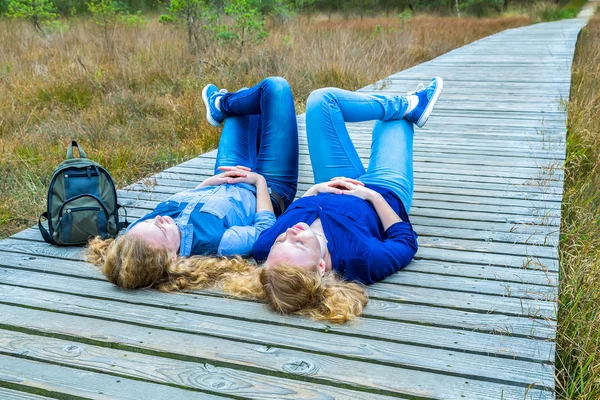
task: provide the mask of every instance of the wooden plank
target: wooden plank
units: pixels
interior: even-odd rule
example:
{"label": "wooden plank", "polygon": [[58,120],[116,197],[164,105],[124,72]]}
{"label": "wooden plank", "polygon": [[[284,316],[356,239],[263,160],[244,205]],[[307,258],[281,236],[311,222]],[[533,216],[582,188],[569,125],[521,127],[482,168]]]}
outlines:
{"label": "wooden plank", "polygon": [[394,274],[381,283],[384,284],[394,284],[408,285],[418,287],[433,288],[445,290],[459,291],[469,293],[476,293],[510,297],[539,299],[547,301],[557,301],[558,288],[550,286],[539,286],[527,284],[511,282],[499,282],[491,280],[480,280],[463,277],[449,277],[441,275],[427,274],[421,273],[416,270],[411,273]]}
{"label": "wooden plank", "polygon": [[547,259],[530,256],[525,257],[519,256],[500,255],[480,253],[464,251],[451,250],[436,248],[420,247],[414,259],[423,259],[441,261],[448,261],[484,265],[489,265],[502,266],[517,269],[529,269],[554,272],[558,271],[558,260],[554,259]]}
{"label": "wooden plank", "polygon": [[[199,394],[195,392],[157,384],[98,373],[14,357],[0,355],[0,381],[15,385],[28,387],[33,390],[38,389],[46,392],[59,394],[67,398],[82,399],[89,398],[107,400],[118,398],[123,399],[139,400],[140,398],[153,399],[165,399],[169,398],[186,400],[197,399]],[[203,399],[216,400],[222,400],[222,398],[206,393],[202,393]]]}
{"label": "wooden plank", "polygon": [[[507,298],[478,294],[455,292],[450,297],[446,290],[400,286],[394,289],[389,288],[385,291],[380,290],[377,285],[367,287],[370,295],[381,300],[390,300],[398,302],[412,303],[484,313],[496,313],[513,316],[555,319],[554,304],[536,299],[520,298]],[[16,271],[9,272],[5,269],[0,268],[5,273],[0,279],[10,279],[12,284],[17,284],[14,280],[16,275],[23,276],[25,280],[27,275]],[[75,257],[69,258],[69,252],[61,249],[60,254],[62,259],[81,260],[82,251],[78,249],[70,253]],[[48,247],[41,245],[42,250]]]}
{"label": "wooden plank", "polygon": [[[532,269],[554,271],[558,271],[558,260],[540,257],[530,254],[526,256],[515,256],[485,252],[455,250],[436,247],[421,246],[415,258],[420,259],[428,259],[442,261],[456,261],[474,264],[494,265],[515,268]],[[41,242],[9,238],[0,242],[0,250],[5,251],[10,251],[15,253],[48,256],[56,258],[73,259],[73,257],[81,258],[84,250],[77,248],[73,252],[71,248],[57,247],[51,247]],[[535,247],[543,248],[540,246],[530,246]]]}
{"label": "wooden plank", "polygon": [[[510,177],[538,178],[545,175],[564,176],[561,166],[552,162],[548,162],[544,165],[528,167],[510,167],[510,163],[506,163],[505,160],[489,161],[467,161],[456,158],[447,158],[445,159],[433,158],[427,161],[419,160],[414,160],[414,167],[417,172],[421,166],[426,166],[437,167],[443,170],[448,170],[452,171],[456,169],[474,174],[473,168],[477,166],[477,173],[485,172],[494,176],[503,176],[498,174],[504,172]],[[302,169],[312,171],[310,164],[310,157],[306,154],[300,154],[299,161]],[[185,164],[190,164],[200,158],[212,159],[212,157],[204,155],[188,161]],[[364,165],[368,163],[368,157],[364,155],[361,159]]]}
{"label": "wooden plank", "polygon": [[[461,310],[457,312],[432,308],[428,304],[418,306],[373,299],[365,311],[365,317],[376,317],[380,319],[367,319],[349,327],[342,325],[334,331],[344,334],[353,334],[390,341],[398,341],[405,344],[425,345],[432,347],[482,354],[494,354],[498,356],[507,356],[527,360],[546,361],[546,352],[554,352],[551,344],[542,346],[542,349],[526,340],[518,339],[539,338],[548,339],[548,334],[555,324],[552,320],[517,317],[502,314],[493,319],[491,314]],[[193,300],[188,296],[171,298],[148,291],[138,291],[134,293],[123,293],[103,280],[80,281],[70,277],[46,274],[29,276],[21,271],[15,270],[8,272],[0,268],[3,284],[85,296],[102,299],[191,311],[209,315],[229,316],[264,323],[268,321],[298,327],[307,327],[306,323],[299,323],[283,317],[276,319],[257,302],[229,302],[217,299],[220,293],[206,292],[214,297],[206,296],[201,291]],[[474,341],[466,347],[457,347],[456,335],[461,335],[461,339]],[[377,331],[384,323],[381,319],[385,319],[388,327],[395,326],[394,335],[385,330]],[[235,324],[236,328],[225,335],[229,338],[239,330],[239,326]],[[311,327],[321,329],[327,324],[307,324]],[[216,331],[209,326],[209,332],[222,334],[223,326]],[[512,335],[511,339],[494,335],[485,335],[492,332],[501,335]],[[511,344],[522,348],[517,351],[504,347]],[[81,283],[85,281],[85,289],[79,290]],[[269,329],[274,335],[279,328]],[[230,326],[231,322],[216,324]],[[284,329],[281,336],[286,338]],[[21,278],[22,282],[18,283],[17,278]],[[477,331],[483,333],[474,333],[468,331]],[[252,311],[251,315],[243,312]],[[421,338],[422,333],[428,337]],[[326,331],[334,330],[326,327]],[[449,339],[443,336],[450,335]]]}
{"label": "wooden plank", "polygon": [[[534,285],[540,285],[557,286],[558,282],[558,275],[556,272],[528,269],[515,269],[486,265],[464,264],[451,261],[438,261],[422,259],[418,259],[412,261],[403,271],[404,273],[412,271],[430,274],[477,278],[507,282],[524,283]],[[395,275],[393,276],[386,279],[393,279]]]}
{"label": "wooden plank", "polygon": [[[406,279],[411,286],[447,289],[457,282],[453,276],[472,278],[479,278],[466,280],[456,290],[504,296],[510,292],[514,297],[549,298],[556,293],[556,287],[548,285],[550,277],[545,275],[535,276],[536,271],[524,271],[515,276],[508,275],[504,276],[498,271],[493,271],[493,267],[478,269],[451,264],[452,270],[456,275],[447,274],[437,277],[431,272],[436,263],[415,261],[408,266],[406,270],[387,279],[386,282],[400,284]],[[452,309],[443,309],[431,308],[429,303],[421,306],[415,304],[391,303],[387,301],[373,300],[364,312],[366,317],[386,318],[398,321],[486,332],[505,332],[506,328],[498,329],[493,318],[502,319],[502,327],[511,326],[510,334],[516,336],[535,336],[544,338],[555,335],[551,327],[555,324],[550,320],[546,320],[540,325],[548,326],[549,330],[539,329],[531,331],[531,324],[539,325],[535,319],[517,317],[500,317],[495,314],[483,314],[470,311],[456,311]],[[24,256],[16,254],[1,253],[3,257],[2,266],[36,272],[42,272],[103,281],[104,277],[92,265],[62,259],[59,266],[54,259],[35,256]],[[70,285],[76,285],[77,281],[71,283],[60,278],[51,277],[52,282],[56,282],[56,286],[47,282],[37,283],[32,281],[29,285],[34,288],[43,287],[52,290]],[[403,276],[407,274],[421,272],[428,277],[419,285],[418,278]],[[514,279],[526,279],[529,275],[531,280],[537,279],[534,284],[525,285],[522,281],[516,283]],[[18,284],[16,280],[14,272],[6,283]],[[493,282],[499,278],[509,278],[506,282]],[[248,310],[247,315],[256,315],[256,310]],[[219,309],[206,311],[218,315]],[[448,265],[437,266],[441,271]],[[26,280],[19,284],[24,285],[30,281]],[[370,336],[379,335],[370,331]]]}
{"label": "wooden plank", "polygon": [[[504,199],[493,199],[488,202],[488,198],[476,200],[454,195],[450,195],[453,201],[424,200],[420,198],[427,197],[421,194],[416,194],[411,211],[415,215],[436,216],[451,215],[450,219],[462,216],[462,219],[477,219],[470,217],[472,212],[485,213],[494,215],[493,222],[499,221],[504,222],[517,220],[522,223],[540,222],[545,225],[557,226],[560,217],[559,206],[551,203],[543,208],[516,206],[505,204],[504,206],[484,203],[500,202]],[[173,176],[169,177],[162,175],[156,181],[161,185],[152,187],[157,191],[182,191],[192,189],[202,180],[188,181],[178,180]],[[151,200],[139,200],[137,193],[131,194],[124,192],[120,199],[124,199],[121,205],[134,207],[150,211],[154,209],[159,202],[158,198]],[[163,190],[167,182],[172,186],[167,186],[177,190]],[[161,196],[160,202],[169,199],[169,195]],[[309,187],[301,185],[301,193]],[[526,203],[526,200],[518,200],[514,202]],[[445,195],[444,199],[449,199]]]}
{"label": "wooden plank", "polygon": [[[423,201],[442,201],[450,203],[465,203],[472,206],[487,205],[506,206],[506,213],[521,213],[523,208],[530,210],[534,210],[537,215],[545,216],[560,215],[556,210],[560,210],[560,202],[514,198],[498,198],[491,196],[481,197],[464,195],[457,189],[450,189],[453,193],[445,193],[446,189],[440,187],[436,191],[434,186],[427,186],[426,190],[421,190],[423,186],[417,181],[415,191],[413,195],[414,202]],[[171,195],[180,191],[192,189],[211,175],[187,175],[161,173],[147,179],[145,184],[135,184],[119,192],[120,196],[125,198],[144,199],[144,191],[166,195],[153,198],[153,200],[163,201]],[[301,177],[301,182],[298,186],[298,197],[311,187],[312,183],[302,183],[305,179]],[[430,194],[431,190],[437,195],[433,199]],[[447,207],[458,207],[458,205],[451,204]],[[148,205],[152,209],[155,205]],[[516,192],[520,195],[524,192]],[[468,210],[474,210],[471,206]]]}
{"label": "wooden plank", "polygon": [[[562,195],[562,187],[544,186],[538,181],[527,181],[527,184],[516,185],[505,182],[499,184],[493,183],[473,182],[461,180],[448,180],[442,179],[443,177],[432,174],[432,177],[425,179],[419,176],[413,181],[417,190],[421,185],[457,188],[482,189],[505,191],[513,191],[521,193],[526,192],[540,193],[547,194]],[[163,172],[152,175],[152,179],[157,178],[183,180],[193,181],[197,183],[213,175],[213,169],[178,167],[173,167]],[[304,184],[313,184],[313,174],[299,173],[299,183]],[[555,207],[560,208],[558,202]],[[528,208],[532,204],[527,204]],[[475,203],[475,200],[470,201]]]}
{"label": "wooden plank", "polygon": [[[548,377],[549,365],[476,355],[455,353],[444,350],[434,350],[376,341],[364,338],[360,339],[339,335],[335,344],[319,337],[331,336],[324,333],[304,332],[308,340],[316,340],[308,347],[313,351],[344,355],[355,359],[370,360],[380,363],[388,363],[408,368],[412,367],[454,375],[469,375],[479,379],[484,378],[524,384],[538,383]],[[110,315],[100,309],[108,307],[116,307],[121,315],[144,314],[146,308],[104,302],[97,305],[87,299],[71,296],[61,296],[59,302],[67,302],[65,308],[75,312],[78,308],[89,307],[100,310],[101,315]],[[54,294],[46,294],[20,288],[11,288],[2,292],[8,294],[7,303],[22,296],[33,300],[41,295],[49,305],[56,299]],[[192,314],[183,312],[177,314],[178,318],[190,322],[184,330],[188,333],[202,333],[194,328],[200,324],[200,319]],[[34,316],[44,314],[33,312],[30,317],[24,312],[22,321],[16,326],[20,329],[32,329],[37,330],[40,325],[37,321],[32,321]],[[495,366],[495,374],[482,375],[479,369],[486,364]],[[156,326],[162,329],[172,328],[173,324],[168,319]],[[151,324],[157,321],[157,317],[151,317],[144,326],[154,330]],[[26,300],[27,304],[43,304],[40,300],[32,301]],[[523,379],[520,375],[529,370],[528,378]],[[68,333],[77,335],[77,328],[73,328]],[[237,345],[229,342],[232,353]],[[278,339],[279,333],[275,333],[273,345]],[[216,339],[213,347],[219,347]],[[165,314],[157,309],[159,315]],[[306,347],[296,345],[295,348]],[[426,361],[435,359],[437,362]],[[2,342],[0,334],[0,349]],[[199,338],[198,340],[211,340]],[[261,339],[257,342],[265,342]]]}
{"label": "wooden plank", "polygon": [[488,242],[473,240],[467,240],[431,237],[421,237],[419,240],[419,247],[433,247],[441,249],[447,249],[486,253],[514,255],[530,256],[542,259],[554,259],[558,257],[558,249],[553,247],[530,245],[510,244],[495,242]]}
{"label": "wooden plank", "polygon": [[37,361],[43,361],[127,378],[140,379],[164,385],[176,386],[185,389],[193,389],[200,392],[195,395],[203,397],[207,393],[241,396],[245,398],[318,399],[333,397],[340,397],[358,400],[365,397],[364,393],[330,387],[313,383],[309,386],[305,383],[277,377],[261,375],[247,371],[212,365],[208,363],[186,361],[170,358],[166,355],[162,357],[115,349],[78,342],[76,338],[69,340],[62,340],[42,336],[38,336],[4,330],[0,330],[0,351],[5,354],[20,356]]}
{"label": "wooden plank", "polygon": [[[520,397],[533,392],[536,398],[551,398],[551,391],[534,389],[528,392],[527,387],[478,380],[467,377],[446,375],[357,361],[269,346],[254,345],[178,332],[81,317],[69,316],[65,319],[62,314],[52,313],[7,307],[13,316],[23,310],[23,322],[19,324],[27,329],[91,339],[96,343],[101,342],[117,343],[131,349],[143,349],[176,355],[218,366],[248,368],[254,372],[332,385],[340,385],[357,390],[369,390],[383,394],[416,396],[420,398],[477,399],[487,396],[496,397],[501,394]],[[78,328],[64,324],[67,318],[77,323]],[[553,382],[550,374],[548,382]],[[200,339],[203,345],[197,346]],[[335,346],[335,342],[328,345]],[[350,370],[354,373],[346,374]],[[535,382],[541,386],[542,382]]]}
{"label": "wooden plank", "polygon": [[[543,143],[524,141],[508,141],[502,146],[500,142],[496,140],[473,139],[467,142],[450,142],[447,138],[432,136],[428,134],[415,136],[413,140],[414,146],[414,153],[425,156],[442,153],[449,156],[458,156],[462,154],[504,156],[510,158],[529,157],[540,160],[564,160],[564,146],[554,145],[555,148]],[[371,133],[371,129],[367,128],[353,128],[349,131],[349,135],[357,149],[369,149],[372,142]],[[307,146],[307,138],[303,135],[298,137],[300,146]]]}
{"label": "wooden plank", "polygon": [[51,397],[41,396],[43,395],[29,393],[21,391],[14,390],[2,387],[1,386],[3,383],[0,381],[0,400],[40,400],[51,399]]}
{"label": "wooden plank", "polygon": [[[556,195],[541,193],[527,193],[507,191],[500,191],[492,192],[484,190],[472,189],[463,189],[420,185],[415,187],[415,196],[425,193],[432,194],[448,195],[467,196],[472,196],[474,201],[478,201],[485,204],[486,201],[494,203],[498,201],[492,199],[504,198],[510,201],[515,200],[521,200],[520,204],[530,205],[529,201],[541,201],[551,203],[546,207],[549,211],[555,206],[560,205],[560,196]],[[176,192],[195,188],[203,179],[194,180],[174,179],[172,176],[167,179],[161,177],[151,178],[151,184],[150,189],[156,191],[176,193]],[[310,188],[313,184],[298,184],[298,192],[302,193]],[[143,189],[138,185],[132,187],[138,190]],[[165,189],[170,187],[175,189]]]}
{"label": "wooden plank", "polygon": [[[452,214],[449,218],[431,217],[429,216],[411,215],[410,219],[416,226],[421,225],[444,227],[452,227],[499,232],[512,233],[521,233],[529,235],[542,235],[549,239],[557,239],[558,235],[558,228],[546,225],[535,225],[525,222],[516,222],[507,219],[499,223],[479,221],[462,220],[454,218],[455,214]],[[140,213],[135,211],[130,216],[140,216],[144,215],[155,207],[149,203],[145,208],[142,202],[135,201],[139,199],[158,202],[166,200],[171,195],[179,191],[177,188],[168,187],[144,186],[148,191],[144,192],[136,192],[131,189],[118,192],[122,203],[129,206],[128,208],[138,208],[138,204],[142,210],[147,210]]]}

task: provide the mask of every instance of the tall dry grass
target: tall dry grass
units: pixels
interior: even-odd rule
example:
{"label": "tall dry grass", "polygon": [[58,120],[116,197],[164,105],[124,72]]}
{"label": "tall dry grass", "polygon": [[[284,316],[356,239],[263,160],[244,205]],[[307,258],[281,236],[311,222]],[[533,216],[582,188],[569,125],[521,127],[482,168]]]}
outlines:
{"label": "tall dry grass", "polygon": [[43,38],[28,25],[0,20],[0,238],[33,224],[45,207],[47,186],[53,169],[64,157],[66,144],[72,139],[78,139],[91,157],[109,169],[120,187],[215,147],[218,141],[218,131],[205,123],[200,91],[209,81],[230,89],[252,85],[267,76],[280,75],[288,79],[293,89],[300,112],[308,94],[317,87],[330,86],[356,89],[495,32],[530,23],[526,17],[487,19],[423,17],[403,23],[396,18],[338,22],[298,19],[269,28],[270,36],[263,45],[248,49],[241,59],[235,51],[212,43],[197,56],[189,54],[183,31],[158,24],[155,20],[142,27],[117,26],[114,38],[114,52],[108,54],[102,49],[103,41],[94,25],[83,19],[69,21],[67,27]]}
{"label": "tall dry grass", "polygon": [[557,383],[558,397],[568,399],[600,399],[600,17],[595,17],[582,32],[578,41],[574,62],[569,110],[566,163],[560,250],[561,280],[559,299],[557,346]]}

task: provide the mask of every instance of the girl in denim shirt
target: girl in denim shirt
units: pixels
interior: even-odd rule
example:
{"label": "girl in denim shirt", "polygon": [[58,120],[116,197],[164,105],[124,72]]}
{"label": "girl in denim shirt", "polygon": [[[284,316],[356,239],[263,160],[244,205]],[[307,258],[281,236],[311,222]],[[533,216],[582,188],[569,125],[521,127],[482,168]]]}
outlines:
{"label": "girl in denim shirt", "polygon": [[246,263],[238,257],[230,259],[209,256],[249,256],[257,236],[275,223],[275,216],[281,214],[290,204],[296,194],[298,174],[298,140],[296,116],[292,94],[288,84],[284,78],[267,78],[254,87],[233,93],[218,89],[213,85],[207,85],[201,93],[207,109],[207,120],[216,127],[225,121],[220,140],[214,176],[205,180],[194,189],[178,193],[156,206],[154,210],[130,226],[125,234],[115,240],[92,239],[89,246],[88,261],[101,266],[108,280],[124,288],[154,287],[160,290],[176,290],[196,288],[210,284],[223,273],[247,268]]}

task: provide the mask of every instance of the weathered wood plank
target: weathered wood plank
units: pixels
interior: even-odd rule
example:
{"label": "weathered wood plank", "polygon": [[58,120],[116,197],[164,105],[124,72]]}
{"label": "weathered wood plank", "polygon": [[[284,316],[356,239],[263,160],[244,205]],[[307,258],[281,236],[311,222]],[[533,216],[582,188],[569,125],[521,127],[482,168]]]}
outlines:
{"label": "weathered wood plank", "polygon": [[23,356],[28,359],[66,365],[72,368],[80,368],[97,372],[139,379],[165,385],[175,385],[185,389],[193,389],[201,391],[195,395],[204,397],[207,392],[225,395],[232,395],[255,399],[276,397],[283,399],[325,399],[333,397],[340,397],[359,400],[366,394],[313,383],[309,386],[302,382],[218,366],[208,363],[185,361],[173,358],[148,355],[124,350],[119,350],[78,342],[76,338],[72,340],[61,340],[42,336],[38,336],[4,330],[0,330],[0,352],[16,356]]}
{"label": "weathered wood plank", "polygon": [[[489,177],[482,179],[475,176],[461,176],[449,175],[447,180],[445,176],[437,174],[432,174],[420,173],[415,179],[415,186],[423,185],[482,189],[486,189],[506,191],[529,192],[538,192],[561,195],[562,193],[562,186],[541,186],[547,181],[531,180],[519,180],[517,184],[512,182],[508,179],[494,178],[498,180],[498,183],[493,182],[488,182]],[[213,167],[207,168],[193,168],[182,166],[177,166],[168,169],[163,172],[152,176],[157,178],[161,177],[174,176],[178,179],[199,181],[213,175]],[[300,172],[299,177],[299,183],[313,184],[313,178],[312,173],[306,172]]]}
{"label": "weathered wood plank", "polygon": [[[43,395],[29,393],[21,391],[14,390],[6,388],[0,386],[0,396],[0,400],[40,400],[51,399],[51,397],[41,396]],[[0,385],[2,385],[2,383],[0,380]]]}
{"label": "weathered wood plank", "polygon": [[[526,167],[520,166],[512,167],[505,160],[489,161],[472,161],[455,158],[448,158],[442,159],[436,158],[432,158],[428,160],[415,160],[414,166],[417,173],[422,166],[430,166],[439,167],[443,170],[455,173],[459,170],[465,171],[471,174],[475,174],[484,172],[496,176],[503,176],[498,174],[504,172],[509,176],[531,178],[536,178],[547,175],[560,177],[565,175],[561,168],[560,163],[550,160],[545,160],[541,165],[537,166]],[[300,154],[299,161],[301,168],[308,171],[312,171],[310,164],[310,157],[306,154]],[[201,159],[212,159],[211,155],[204,155],[187,161],[185,165],[191,165]],[[364,165],[368,163],[368,157],[364,155],[361,159]],[[473,170],[476,166],[476,172]]]}
{"label": "weathered wood plank", "polygon": [[[420,305],[412,303],[393,303],[383,300],[373,299],[365,311],[365,316],[370,317],[385,318],[397,321],[487,332],[506,332],[505,326],[511,326],[510,334],[517,336],[532,336],[546,338],[554,335],[553,327],[555,323],[550,320],[541,321],[536,319],[510,316],[500,317],[495,314],[484,314],[470,311],[433,308],[428,304]],[[457,290],[502,296],[525,297],[536,299],[551,298],[556,292],[556,287],[541,285],[522,285],[518,282],[487,282],[483,279],[475,280],[466,280],[457,287],[457,281],[449,275],[424,279],[419,285],[418,278],[396,274],[388,279],[388,283],[402,284],[405,278],[411,286],[446,289],[452,287]],[[92,266],[86,263],[62,260],[58,266],[54,259],[1,253],[2,259],[1,266],[36,272],[43,272],[103,281],[104,277]],[[80,283],[57,277],[28,277],[24,274],[12,273],[5,283],[25,285],[36,288],[45,288],[56,291],[60,287],[77,287]],[[532,324],[536,326],[547,326],[549,329],[531,329]],[[251,309],[245,315],[256,315],[256,309]],[[103,296],[103,286],[100,287],[98,296]],[[219,309],[209,311],[217,315]],[[17,283],[18,276],[22,278],[22,282]],[[371,332],[372,337],[380,334]],[[86,286],[91,290],[89,281]],[[501,325],[494,325],[495,320]],[[453,270],[461,271],[454,266]],[[122,301],[128,301],[125,296]],[[226,314],[226,309],[220,310]],[[260,319],[265,320],[264,314]]]}
{"label": "weathered wood plank", "polygon": [[[235,369],[249,367],[255,372],[273,372],[280,377],[284,374],[291,379],[304,378],[310,381],[331,384],[341,384],[358,389],[365,388],[395,394],[418,395],[436,398],[482,398],[484,394],[499,393],[503,390],[517,394],[524,394],[526,388],[517,386],[518,382],[497,379],[495,384],[469,376],[442,374],[396,366],[362,362],[351,359],[334,357],[320,353],[300,352],[292,348],[280,347],[270,344],[245,343],[194,334],[187,328],[179,332],[158,329],[148,325],[141,326],[111,321],[25,309],[7,306],[7,312],[14,317],[19,313],[23,316],[15,323],[21,329],[68,335],[74,338],[81,337],[122,344],[132,349],[139,348],[164,353],[180,355]],[[536,387],[552,388],[553,379],[545,364],[521,363],[531,368],[531,374],[527,381],[533,381]],[[514,375],[510,370],[510,365],[519,368],[520,362],[512,360],[483,357],[494,365],[505,364],[496,376],[502,376],[503,372]],[[386,353],[390,354],[384,342],[373,346],[368,339],[361,339],[367,352]],[[185,312],[177,315],[179,321],[194,324]],[[70,318],[82,327],[67,326],[64,321]],[[330,340],[323,344],[329,348],[335,348],[340,346]],[[458,363],[456,358],[447,358],[444,362]],[[413,359],[425,358],[426,354],[415,354]],[[465,380],[473,382],[473,387],[465,387]],[[467,396],[463,390],[468,390],[472,393]],[[356,355],[365,354],[365,349]],[[353,374],[344,374],[351,369]],[[420,383],[414,386],[415,378]]]}
{"label": "weathered wood plank", "polygon": [[[495,326],[490,318],[476,319],[477,315],[492,315],[461,310],[464,314],[449,312],[453,317],[460,316],[457,320],[466,322],[466,326],[444,317],[447,312],[424,305],[414,310],[410,318],[398,313],[405,309],[411,308],[401,303],[372,299],[365,311],[366,317],[388,318],[390,322],[394,321],[403,332],[402,343],[413,344],[427,343],[431,346],[483,354],[492,353],[501,356],[506,356],[504,344],[508,342],[520,345],[519,355],[510,351],[510,356],[527,360],[546,361],[545,351],[553,352],[553,345],[546,344],[540,347],[532,342],[517,337],[538,337],[548,332],[543,328],[551,328],[555,323],[550,320],[517,317],[501,314],[508,318],[499,317]],[[158,302],[152,292],[123,293],[104,281],[87,281],[85,290],[71,289],[68,284],[80,286],[82,282],[70,277],[45,274],[38,275],[16,270],[0,269],[1,283],[8,285],[17,285],[30,288],[42,288],[46,290],[125,302],[136,302],[134,296],[144,299],[141,303],[162,307],[169,303],[169,308],[198,311],[206,313],[203,302],[211,301],[200,292],[197,304],[193,306],[190,299],[160,297],[164,303]],[[458,330],[460,336],[467,336],[478,341],[465,348],[457,346],[457,342],[443,336]],[[377,320],[371,319],[362,322],[372,338],[384,337],[390,339],[387,332],[375,333],[368,327]],[[238,311],[231,311],[229,306],[221,301],[216,303],[222,308],[221,312],[208,313],[226,316],[232,313],[237,317]],[[468,328],[486,333],[513,334],[514,338],[499,337],[469,332]],[[239,331],[239,325],[233,324],[232,332],[226,333],[228,338]],[[428,339],[419,338],[417,334],[427,332]],[[271,319],[261,316],[257,322],[264,322]],[[221,322],[217,331],[222,333],[225,328]],[[213,291],[206,293],[220,296],[218,292]],[[447,328],[441,325],[449,320]],[[245,319],[253,319],[247,315]],[[415,323],[423,325],[410,325]]]}
{"label": "weathered wood plank", "polygon": [[[83,399],[96,399],[109,400],[117,398],[126,400],[153,399],[165,399],[169,398],[186,400],[198,399],[199,393],[182,389],[146,382],[128,379],[119,376],[115,376],[98,373],[14,357],[0,355],[0,381],[50,392],[61,394],[66,398]],[[202,397],[211,400],[222,400],[222,397],[211,395],[203,392]]]}
{"label": "weathered wood plank", "polygon": [[[417,288],[409,286],[401,286],[383,291],[376,285],[368,288],[369,293],[381,300],[389,300],[428,305],[485,313],[497,313],[515,316],[547,318],[555,319],[555,312],[553,303],[526,298],[509,298],[490,296],[483,294],[475,294],[455,292],[450,298],[445,290],[425,288]],[[62,259],[81,260],[82,252],[78,249],[70,254],[63,250],[59,253]],[[8,273],[8,271],[0,268],[4,274],[0,279],[13,279],[17,272]],[[44,249],[48,246],[40,246]]]}
{"label": "weathered wood plank", "polygon": [[[433,198],[430,194],[418,192],[414,193],[413,207],[440,209],[463,211],[494,211],[498,214],[512,214],[538,217],[541,221],[548,220],[553,220],[560,217],[560,203],[534,200],[511,199],[488,197],[480,197],[464,196],[460,194],[436,194]],[[158,179],[151,178],[147,184],[137,184],[126,190],[119,191],[120,198],[140,200],[149,200],[149,202],[140,201],[135,203],[127,203],[140,208],[153,209],[158,202],[166,200],[175,193],[193,188],[209,175],[201,176],[194,180],[174,179],[178,176],[171,175],[171,179],[166,179],[161,174]],[[311,185],[305,184],[300,184],[297,196],[302,195]],[[170,182],[170,186],[161,184]],[[133,189],[146,190],[141,192]]]}

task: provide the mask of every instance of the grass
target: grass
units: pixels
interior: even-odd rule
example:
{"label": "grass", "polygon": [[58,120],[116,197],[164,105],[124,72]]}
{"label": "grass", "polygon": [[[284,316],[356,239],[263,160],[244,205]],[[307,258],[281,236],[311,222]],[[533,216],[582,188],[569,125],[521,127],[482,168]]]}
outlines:
{"label": "grass", "polygon": [[582,32],[578,41],[574,60],[568,122],[567,153],[560,248],[561,280],[559,299],[557,346],[557,383],[558,397],[568,399],[600,399],[600,189],[600,17],[595,17]]}
{"label": "grass", "polygon": [[216,147],[219,132],[206,123],[200,93],[204,85],[211,82],[230,89],[251,85],[268,76],[282,75],[290,82],[296,98],[298,112],[302,111],[305,99],[312,90],[326,86],[337,86],[353,90],[486,36],[508,28],[530,24],[530,19],[522,16],[487,19],[418,16],[403,22],[397,18],[374,18],[362,20],[330,21],[315,17],[310,20],[297,19],[269,27],[270,35],[264,44],[247,50],[240,59],[229,49],[212,44],[196,56],[189,53],[183,31],[156,23],[156,18],[143,26],[118,25],[114,35],[114,51],[107,53],[97,27],[84,19],[63,21],[60,29],[43,38],[27,24],[0,19],[0,239],[32,225],[46,206],[46,191],[53,169],[64,159],[67,143],[73,139],[78,140],[90,157],[110,170],[120,187]]}
{"label": "grass", "polygon": [[538,1],[530,3],[521,3],[511,4],[508,9],[504,13],[505,16],[516,15],[527,15],[533,23],[557,21],[557,20],[575,18],[580,11],[587,0],[569,0],[571,1],[557,3],[554,1]]}

